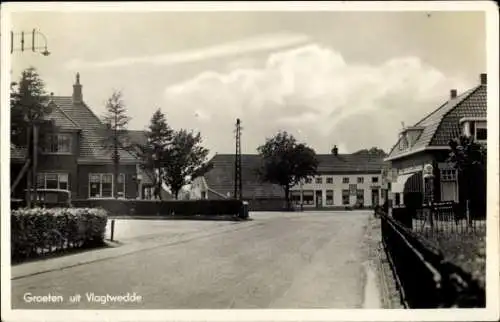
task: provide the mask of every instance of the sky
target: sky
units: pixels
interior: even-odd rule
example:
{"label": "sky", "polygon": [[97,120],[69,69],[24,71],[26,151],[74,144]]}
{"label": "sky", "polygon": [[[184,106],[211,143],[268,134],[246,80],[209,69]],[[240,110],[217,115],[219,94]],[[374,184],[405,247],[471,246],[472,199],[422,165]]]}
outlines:
{"label": "sky", "polygon": [[480,73],[486,72],[486,33],[484,12],[283,12],[81,12],[26,12],[12,14],[12,29],[16,32],[38,29],[46,36],[50,57],[28,52],[13,54],[12,76],[17,79],[24,68],[35,66],[45,82],[47,91],[62,96],[70,96],[76,73],[80,72],[84,100],[98,116],[103,115],[106,99],[116,90],[122,91],[130,119],[129,129],[145,129],[154,111],[160,107],[173,129],[191,129],[201,132],[204,145],[213,153],[233,153],[235,120],[240,117],[242,124],[242,153],[256,153],[256,148],[279,130],[285,130],[315,149],[317,153],[329,153],[334,145],[339,146],[339,153],[349,153],[376,146],[388,151],[396,141],[402,124],[411,125],[446,101],[452,88],[462,92],[478,84]]}

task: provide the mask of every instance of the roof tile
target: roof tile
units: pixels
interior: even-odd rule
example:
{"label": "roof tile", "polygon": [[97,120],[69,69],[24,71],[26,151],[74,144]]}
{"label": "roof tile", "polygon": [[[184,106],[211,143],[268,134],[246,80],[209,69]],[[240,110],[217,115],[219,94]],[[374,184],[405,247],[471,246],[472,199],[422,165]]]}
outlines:
{"label": "roof tile", "polygon": [[[408,149],[399,150],[399,145],[401,138],[399,138],[389,154],[388,158],[394,158],[431,145],[436,146],[440,146],[447,145],[450,139],[459,135],[458,120],[456,120],[456,124],[452,124],[455,120],[448,119],[448,115],[459,106],[468,106],[466,109],[471,116],[478,116],[477,111],[486,110],[486,96],[480,93],[485,89],[486,85],[480,85],[468,90],[455,98],[448,101],[422,119],[413,126],[418,127],[424,127],[416,142]],[[482,103],[483,107],[479,107]],[[484,96],[484,101],[481,97]]]}

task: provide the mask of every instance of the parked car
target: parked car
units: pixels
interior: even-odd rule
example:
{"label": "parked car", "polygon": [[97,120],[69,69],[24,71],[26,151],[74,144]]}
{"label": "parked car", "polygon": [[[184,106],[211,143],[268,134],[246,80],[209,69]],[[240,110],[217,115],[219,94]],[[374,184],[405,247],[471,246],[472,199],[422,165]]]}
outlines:
{"label": "parked car", "polygon": [[[36,189],[36,196],[34,195],[34,191],[35,190],[31,189],[31,200],[39,206],[44,207],[50,208],[57,207],[71,207],[71,191],[63,189]],[[25,192],[29,191],[26,188]]]}

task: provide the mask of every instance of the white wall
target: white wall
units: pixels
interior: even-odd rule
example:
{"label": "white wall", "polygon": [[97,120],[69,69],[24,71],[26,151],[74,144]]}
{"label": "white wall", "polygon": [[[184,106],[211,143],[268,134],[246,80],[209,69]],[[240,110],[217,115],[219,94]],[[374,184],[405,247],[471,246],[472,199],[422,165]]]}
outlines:
{"label": "white wall", "polygon": [[[349,189],[349,184],[356,184],[357,189],[364,189],[364,206],[369,207],[373,205],[372,200],[372,189],[378,188],[379,192],[379,205],[383,203],[381,190],[382,186],[382,179],[381,174],[353,174],[339,175],[318,175],[323,179],[321,184],[317,184],[314,177],[312,183],[303,183],[301,188],[300,184],[295,186],[290,190],[294,191],[307,190],[322,191],[322,207],[329,207],[326,203],[326,190],[334,190],[333,205],[334,207],[343,206],[342,201],[342,189]],[[354,206],[356,203],[356,196],[350,196],[350,206]],[[345,177],[349,178],[349,183],[343,184],[343,178]],[[363,177],[363,183],[357,183],[358,177]],[[372,177],[378,178],[378,183],[372,183]],[[333,184],[327,183],[327,178],[333,178]]]}
{"label": "white wall", "polygon": [[192,200],[197,200],[202,199],[202,192],[206,192],[205,185],[202,177],[199,177],[192,181],[190,188],[189,189],[189,198]]}

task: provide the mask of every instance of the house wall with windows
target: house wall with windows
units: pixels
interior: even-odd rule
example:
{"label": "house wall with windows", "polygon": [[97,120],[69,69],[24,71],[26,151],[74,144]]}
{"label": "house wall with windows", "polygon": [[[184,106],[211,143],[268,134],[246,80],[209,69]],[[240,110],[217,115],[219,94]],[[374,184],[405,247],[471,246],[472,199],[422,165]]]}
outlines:
{"label": "house wall with windows", "polygon": [[[79,181],[78,194],[79,198],[85,199],[90,198],[115,198],[112,194],[114,184],[119,184],[119,198],[134,199],[138,197],[138,187],[136,165],[127,165],[121,164],[119,172],[122,177],[117,181],[114,177],[114,166],[111,164],[103,164],[99,165],[80,165],[78,171],[78,183]],[[125,180],[122,180],[123,176]]]}
{"label": "house wall with windows", "polygon": [[376,205],[380,205],[384,203],[382,192],[383,187],[382,182],[381,172],[374,172],[372,173],[344,174],[321,174],[304,182],[304,183],[294,186],[291,190],[291,196],[292,202],[298,205],[302,204],[306,207],[331,207],[348,206],[353,207],[357,205],[367,207],[372,207]]}
{"label": "house wall with windows", "polygon": [[[49,141],[41,143],[43,152],[39,159],[37,170],[37,187],[44,189],[66,189],[70,191],[72,198],[78,197],[78,170],[79,142],[79,134],[75,131],[61,131],[46,138]],[[57,176],[57,182],[54,180]]]}

